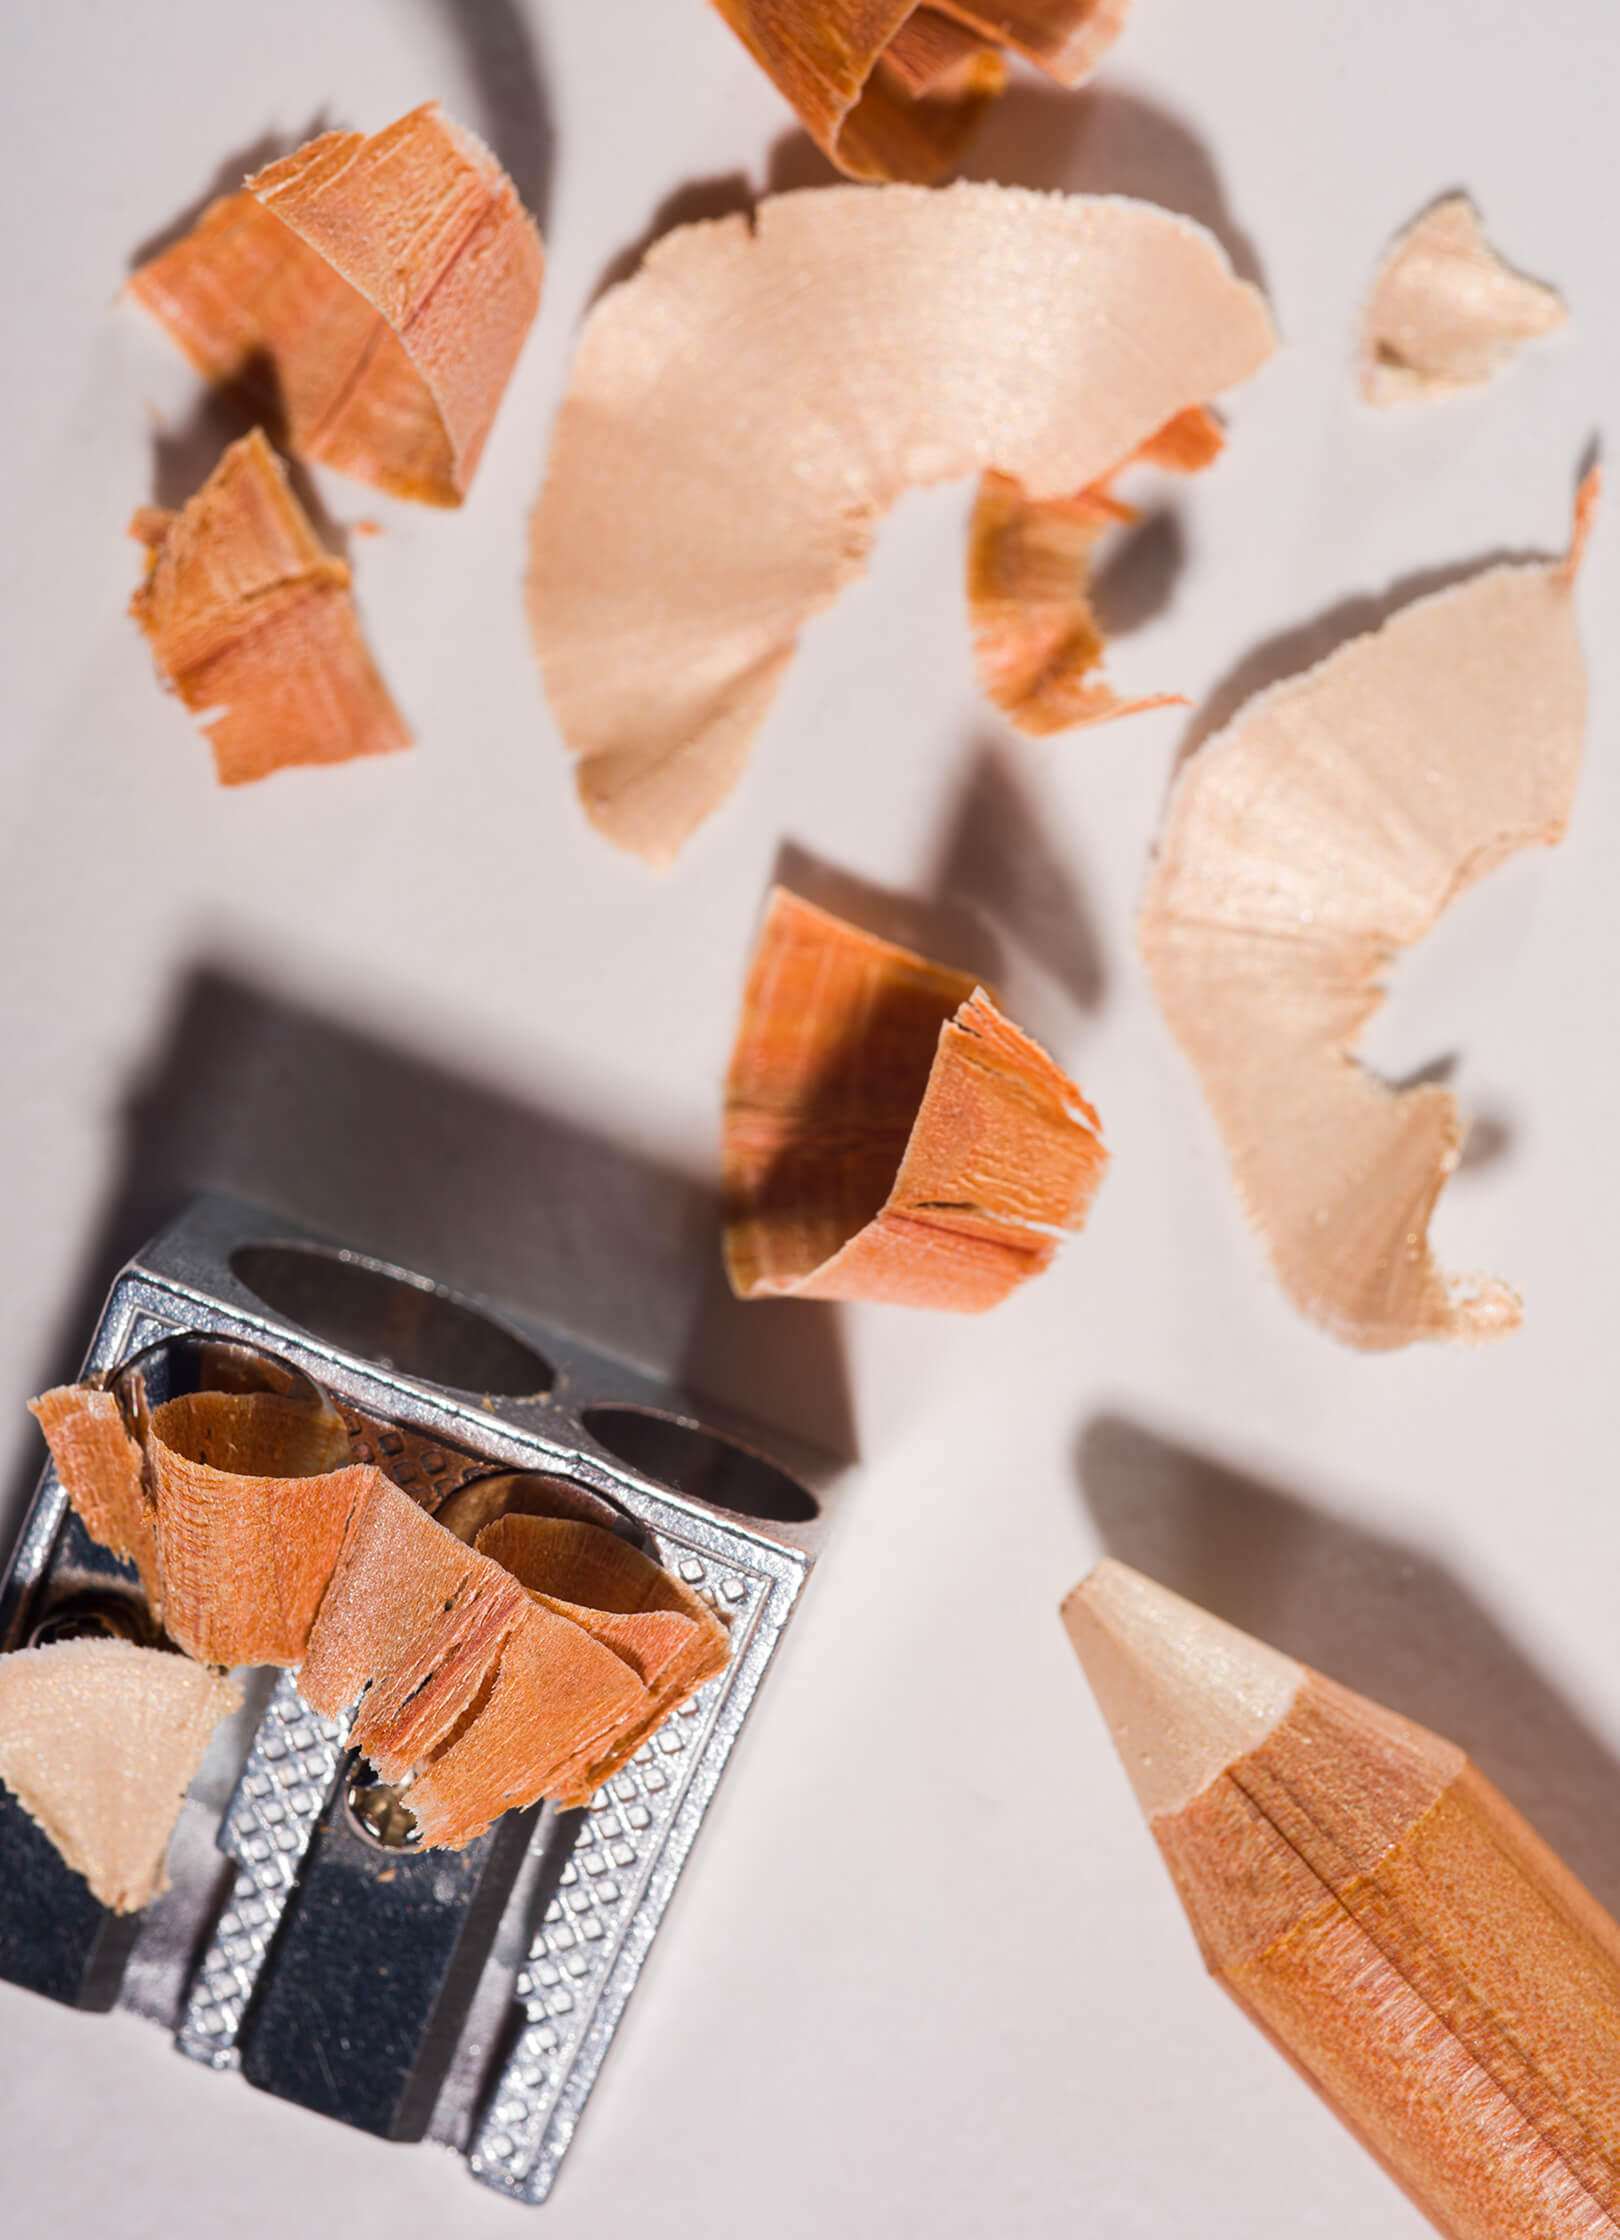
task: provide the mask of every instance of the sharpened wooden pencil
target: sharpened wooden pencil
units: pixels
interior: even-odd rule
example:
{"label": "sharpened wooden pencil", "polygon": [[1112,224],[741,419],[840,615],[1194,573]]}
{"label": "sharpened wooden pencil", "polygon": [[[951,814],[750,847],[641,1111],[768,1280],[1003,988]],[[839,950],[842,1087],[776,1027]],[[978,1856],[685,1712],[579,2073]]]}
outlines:
{"label": "sharpened wooden pencil", "polygon": [[1181,1897],[1210,1970],[1451,2240],[1588,2240],[1620,2233],[1620,1928],[1455,1745],[1279,1654],[1117,1562],[1104,1562],[1071,1594],[1062,1615]]}

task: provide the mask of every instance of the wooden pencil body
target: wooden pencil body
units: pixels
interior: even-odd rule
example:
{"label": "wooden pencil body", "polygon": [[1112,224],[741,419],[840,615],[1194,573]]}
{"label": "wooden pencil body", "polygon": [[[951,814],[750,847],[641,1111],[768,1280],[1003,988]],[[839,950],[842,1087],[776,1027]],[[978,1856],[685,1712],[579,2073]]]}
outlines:
{"label": "wooden pencil body", "polygon": [[1279,1727],[1181,1811],[1156,1817],[1153,1826],[1211,1966],[1227,1987],[1451,2240],[1579,2240],[1620,2233],[1620,1930],[1533,1831],[1451,1745],[1311,1674]]}

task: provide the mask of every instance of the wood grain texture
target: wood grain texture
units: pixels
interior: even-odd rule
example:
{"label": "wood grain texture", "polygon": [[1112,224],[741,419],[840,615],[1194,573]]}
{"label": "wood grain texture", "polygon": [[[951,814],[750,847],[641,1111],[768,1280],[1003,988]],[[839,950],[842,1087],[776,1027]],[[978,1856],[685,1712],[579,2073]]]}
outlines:
{"label": "wood grain texture", "polygon": [[[1454,1744],[1303,1669],[1300,1687],[1270,1733],[1226,1766],[1192,1801],[1149,1820],[1212,1972],[1450,2240],[1578,2240],[1620,2232],[1620,1928]],[[1168,1630],[1203,1616],[1158,1589]],[[1071,1615],[1077,1646],[1090,1663],[1091,1645]]]}
{"label": "wood grain texture", "polygon": [[1048,1055],[1004,1017],[975,981],[884,941],[779,888],[773,891],[751,967],[727,1081],[724,1142],[726,1268],[738,1296],[858,1299],[966,1312],[985,1310],[1051,1262],[1061,1233],[1081,1227],[1107,1163],[1097,1115]]}

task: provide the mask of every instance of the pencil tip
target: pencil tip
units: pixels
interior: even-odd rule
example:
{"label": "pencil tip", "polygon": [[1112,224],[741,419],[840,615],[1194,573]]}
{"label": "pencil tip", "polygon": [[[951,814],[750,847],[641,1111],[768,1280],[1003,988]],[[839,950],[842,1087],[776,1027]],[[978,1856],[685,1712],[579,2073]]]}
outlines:
{"label": "pencil tip", "polygon": [[1305,1668],[1116,1560],[1107,1559],[1074,1589],[1063,1606],[1063,1619],[1141,1804],[1149,1819],[1180,1812],[1238,1757],[1258,1746],[1285,1715],[1305,1674]]}

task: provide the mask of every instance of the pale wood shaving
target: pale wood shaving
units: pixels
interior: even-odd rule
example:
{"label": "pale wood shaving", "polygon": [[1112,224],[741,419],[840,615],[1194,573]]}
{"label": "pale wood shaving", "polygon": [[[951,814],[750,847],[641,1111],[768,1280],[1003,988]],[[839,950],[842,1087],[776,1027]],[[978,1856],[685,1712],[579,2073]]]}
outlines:
{"label": "pale wood shaving", "polygon": [[1570,814],[1582,753],[1588,687],[1571,594],[1573,569],[1596,497],[1590,477],[1579,498],[1576,539],[1566,562],[1500,566],[1401,610],[1379,630],[1344,646],[1313,670],[1264,692],[1194,756],[1177,783],[1140,922],[1140,941],[1166,1021],[1195,1066],[1226,1143],[1239,1192],[1295,1304],[1349,1344],[1386,1349],[1422,1339],[1495,1337],[1519,1325],[1522,1302],[1503,1281],[1444,1276],[1428,1246],[1428,1218],[1457,1157],[1461,1131],[1452,1094],[1433,1082],[1397,1092],[1358,1065],[1353,1045],[1382,999],[1381,978],[1398,952],[1422,937],[1456,895],[1517,849],[1558,840]]}
{"label": "pale wood shaving", "polygon": [[0,1778],[103,1905],[121,1913],[139,1911],[165,1887],[164,1856],[183,1797],[217,1723],[241,1704],[238,1687],[185,1658],[113,1639],[74,1639],[0,1655]]}

